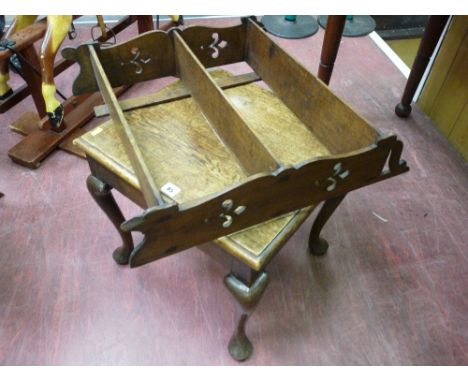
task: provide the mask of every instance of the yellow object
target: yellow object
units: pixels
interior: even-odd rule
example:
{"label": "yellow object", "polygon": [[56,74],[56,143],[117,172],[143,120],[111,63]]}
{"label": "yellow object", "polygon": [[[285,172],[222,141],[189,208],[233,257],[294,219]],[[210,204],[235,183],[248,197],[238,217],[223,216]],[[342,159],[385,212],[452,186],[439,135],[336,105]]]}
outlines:
{"label": "yellow object", "polygon": [[468,16],[454,16],[435,60],[428,79],[417,102],[423,111],[428,115],[438,128],[464,157],[468,161],[468,78],[467,74],[468,50]]}
{"label": "yellow object", "polygon": [[178,23],[181,17],[180,15],[170,15],[171,20],[176,23]]}
{"label": "yellow object", "polygon": [[107,39],[107,32],[106,27],[103,16],[101,15],[97,15],[97,21],[101,31],[102,36],[106,39]]}
{"label": "yellow object", "polygon": [[42,86],[42,93],[45,103],[47,112],[52,112],[57,109],[56,108],[60,106],[60,102],[55,98],[56,87],[52,84],[47,84],[43,83]]}
{"label": "yellow object", "polygon": [[[10,28],[4,37],[7,38],[12,34],[32,24],[36,19],[38,15],[17,15],[14,19]],[[9,77],[8,70],[7,66],[3,69],[6,73],[0,73],[0,96],[4,95],[12,88],[8,84]]]}
{"label": "yellow object", "polygon": [[11,88],[8,84],[9,76],[9,74],[8,73],[4,74],[0,73],[0,96],[2,96],[8,92]]}
{"label": "yellow object", "polygon": [[417,51],[421,41],[421,38],[412,38],[410,39],[386,40],[386,42],[397,54],[405,63],[410,69],[413,63],[416,56]]}
{"label": "yellow object", "polygon": [[25,27],[30,25],[36,21],[37,15],[19,15],[15,17],[14,25],[15,31],[21,30]]}
{"label": "yellow object", "polygon": [[[54,26],[48,29],[52,31],[51,41],[52,45],[51,47],[54,52],[58,49],[66,36],[69,30],[70,25],[72,21],[72,15],[48,15],[47,20],[48,24]],[[47,41],[47,35],[45,39]]]}

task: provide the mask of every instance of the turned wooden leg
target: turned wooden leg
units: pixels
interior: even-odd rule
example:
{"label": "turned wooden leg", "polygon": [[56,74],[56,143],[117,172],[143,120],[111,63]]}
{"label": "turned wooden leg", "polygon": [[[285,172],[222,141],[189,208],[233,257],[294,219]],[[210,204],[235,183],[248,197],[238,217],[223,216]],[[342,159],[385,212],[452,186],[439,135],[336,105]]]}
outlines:
{"label": "turned wooden leg", "polygon": [[124,222],[124,217],[111,192],[111,187],[91,174],[87,179],[87,186],[89,191],[93,198],[109,219],[117,230],[122,240],[123,244],[114,251],[113,257],[116,262],[121,265],[128,264],[130,255],[134,247],[132,237],[130,232],[124,232],[120,229],[120,225]]}
{"label": "turned wooden leg", "polygon": [[324,239],[320,237],[320,233],[326,223],[343,199],[344,199],[345,195],[343,195],[325,201],[312,226],[309,238],[309,250],[313,255],[320,256],[325,254],[329,246],[328,242]]}
{"label": "turned wooden leg", "polygon": [[153,17],[150,15],[138,15],[137,17],[138,33],[141,34],[155,29],[154,26]]}
{"label": "turned wooden leg", "polygon": [[269,282],[269,277],[267,273],[263,271],[259,272],[252,271],[249,269],[245,272],[240,272],[233,268],[230,274],[225,277],[225,285],[235,298],[239,305],[239,310],[237,314],[237,325],[231,338],[228,345],[228,350],[232,357],[238,361],[243,361],[249,358],[253,351],[253,346],[245,332],[245,327],[248,319],[254,310]]}
{"label": "turned wooden leg", "polygon": [[411,105],[412,100],[423,75],[429,63],[430,59],[434,52],[435,48],[447,22],[449,16],[430,16],[425,28],[425,30],[408,78],[401,101],[396,107],[395,110],[395,114],[401,118],[405,118],[409,116],[412,110]]}
{"label": "turned wooden leg", "polygon": [[327,25],[325,31],[322,48],[319,67],[318,76],[324,83],[328,85],[330,81],[334,65],[338,52],[346,20],[346,16],[342,15],[336,15],[334,16],[328,16]]}

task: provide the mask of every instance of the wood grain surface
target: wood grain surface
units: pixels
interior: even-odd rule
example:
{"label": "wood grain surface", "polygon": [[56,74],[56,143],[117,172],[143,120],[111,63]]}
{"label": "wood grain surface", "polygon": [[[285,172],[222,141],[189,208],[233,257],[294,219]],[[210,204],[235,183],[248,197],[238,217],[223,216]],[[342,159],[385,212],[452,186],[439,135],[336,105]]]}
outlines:
{"label": "wood grain surface", "polygon": [[[160,187],[169,182],[174,184],[182,190],[172,198],[164,196],[167,202],[186,203],[219,191],[246,178],[242,170],[233,166],[238,162],[215,136],[193,100],[184,100],[173,104],[169,103],[145,110],[141,109],[125,113],[127,119],[134,127],[136,139],[141,145],[157,183]],[[267,146],[283,163],[298,164],[311,154],[319,157],[325,155],[329,152],[315,139],[307,128],[269,91],[254,85],[231,88],[227,93],[227,97],[233,102],[238,112],[250,121],[253,131],[264,140]],[[221,246],[254,268],[259,269],[270,259],[272,252],[267,250],[274,240],[277,245],[281,245],[310,213],[310,209],[299,214],[295,212],[286,216],[260,225],[252,229],[216,240]],[[130,187],[139,192],[139,186],[117,130],[112,122],[107,122],[76,140],[76,144],[95,160],[128,182]],[[231,75],[223,70],[211,70],[210,74],[217,83],[227,82]],[[154,95],[162,98],[180,89],[181,82],[177,81]],[[288,132],[284,130],[283,126],[289,126]]]}
{"label": "wood grain surface", "polygon": [[181,37],[176,31],[174,34],[175,54],[177,70],[183,83],[189,90],[201,111],[206,117],[215,134],[219,136],[222,141],[233,153],[246,172],[250,175],[265,171],[274,171],[279,165],[268,150],[250,129],[249,122],[239,114],[234,106],[215,82]]}
{"label": "wood grain surface", "polygon": [[[173,88],[171,92],[165,92],[164,95],[160,95],[159,92],[119,102],[120,107],[124,111],[128,111],[143,107],[150,106],[190,97],[190,92],[183,84],[179,83],[179,86]],[[221,89],[226,89],[247,84],[251,82],[259,81],[260,77],[254,72],[250,72],[236,76],[221,77],[215,82]],[[108,109],[106,105],[101,105],[94,108],[96,117],[101,117],[109,114]]]}
{"label": "wood grain surface", "polygon": [[247,62],[278,96],[301,120],[326,147],[333,154],[343,153],[361,148],[373,143],[377,137],[376,131],[350,107],[338,97],[328,90],[326,86],[272,40],[268,36],[256,23],[249,22],[247,36]]}

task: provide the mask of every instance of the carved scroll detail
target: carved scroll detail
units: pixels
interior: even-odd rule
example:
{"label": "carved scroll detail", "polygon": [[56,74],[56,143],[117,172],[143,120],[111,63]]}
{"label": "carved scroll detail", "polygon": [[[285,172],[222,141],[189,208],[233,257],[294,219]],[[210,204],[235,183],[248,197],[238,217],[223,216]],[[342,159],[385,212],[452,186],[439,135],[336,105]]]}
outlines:
{"label": "carved scroll detail", "polygon": [[[218,33],[214,32],[212,35],[213,40],[211,44],[207,47],[213,50],[212,51],[211,58],[215,58],[219,57],[220,49],[224,49],[228,44],[226,40],[221,40]],[[201,50],[206,49],[204,45],[203,44],[200,48]]]}
{"label": "carved scroll detail", "polygon": [[[219,215],[220,218],[223,219],[222,227],[227,228],[231,226],[234,220],[233,214],[234,215],[240,215],[245,211],[247,207],[242,205],[240,205],[234,208],[234,203],[231,199],[227,199],[222,202],[222,207],[223,211]],[[205,223],[209,223],[210,219],[205,219]]]}
{"label": "carved scroll detail", "polygon": [[137,68],[135,68],[135,74],[139,74],[143,73],[143,68],[142,64],[144,65],[150,62],[151,58],[150,57],[146,57],[146,58],[141,57],[141,53],[138,47],[132,47],[131,50],[132,55],[133,55],[132,59],[127,62],[121,62],[121,66],[129,65],[133,65]]}
{"label": "carved scroll detail", "polygon": [[326,187],[326,190],[330,192],[335,190],[337,185],[339,181],[344,179],[350,175],[350,171],[348,170],[343,169],[343,165],[340,161],[334,165],[333,169],[334,171],[332,175],[328,177],[327,178],[325,182],[321,181],[316,181],[314,185],[319,186],[324,183],[328,183]]}

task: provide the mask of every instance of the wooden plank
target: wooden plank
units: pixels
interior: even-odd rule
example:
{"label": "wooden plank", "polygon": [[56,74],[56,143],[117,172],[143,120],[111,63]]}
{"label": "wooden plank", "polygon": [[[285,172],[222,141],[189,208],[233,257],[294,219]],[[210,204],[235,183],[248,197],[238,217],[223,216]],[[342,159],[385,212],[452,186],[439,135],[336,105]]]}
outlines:
{"label": "wooden plank", "polygon": [[73,143],[74,140],[78,138],[82,135],[87,132],[84,128],[79,128],[81,129],[76,129],[65,139],[59,144],[59,148],[69,153],[77,156],[82,158],[86,158],[85,152],[81,149],[75,145]]}
{"label": "wooden plank", "polygon": [[225,143],[234,153],[242,165],[249,174],[277,169],[278,164],[270,153],[263,145],[250,129],[246,121],[239,115],[231,101],[226,97],[178,33],[174,32],[174,43],[177,69],[183,83],[187,87],[214,129]]}
{"label": "wooden plank", "polygon": [[249,122],[249,126],[258,138],[281,165],[297,165],[303,161],[318,157],[329,156],[330,152],[290,109],[270,91],[254,84],[228,89],[223,93],[232,101],[240,115]]}
{"label": "wooden plank", "polygon": [[130,159],[133,167],[136,174],[143,194],[148,207],[160,204],[165,204],[147,166],[144,157],[126,120],[121,109],[119,108],[117,99],[108,80],[106,75],[93,46],[89,45],[90,58],[96,80],[102,95],[108,107],[115,126],[121,134],[121,136],[126,152]]}
{"label": "wooden plank", "polygon": [[435,60],[428,79],[417,102],[420,107],[429,115],[430,115],[436,99],[448,75],[448,73],[467,32],[468,24],[468,17],[464,16],[454,16],[452,20],[440,49]]}
{"label": "wooden plank", "polygon": [[[190,97],[190,91],[181,83],[180,85],[169,92],[162,95],[158,92],[148,95],[137,97],[119,102],[119,105],[122,111],[128,111],[144,107],[152,106]],[[235,76],[219,78],[220,79],[215,79],[216,84],[222,89],[226,89],[247,84],[253,82],[261,80],[261,79],[255,72],[251,72]],[[94,108],[96,117],[101,117],[109,115],[107,105],[101,105]]]}
{"label": "wooden plank", "polygon": [[17,119],[10,124],[10,129],[15,132],[26,136],[38,129],[41,119],[37,113],[33,111],[29,111],[24,113]]}
{"label": "wooden plank", "polygon": [[13,94],[12,94],[7,98],[1,101],[0,102],[0,114],[4,113],[17,104],[30,95],[30,91],[27,85],[26,84],[22,84],[21,86],[13,90]]}
{"label": "wooden plank", "polygon": [[434,101],[434,105],[429,111],[429,115],[445,136],[449,136],[456,122],[468,99],[468,79],[467,74],[468,52],[468,24],[467,22],[463,40],[460,45],[456,55],[450,65],[450,68],[444,81]]}
{"label": "wooden plank", "polygon": [[[62,132],[58,133],[48,129],[36,129],[9,150],[8,154],[13,161],[29,168],[37,168],[45,157],[75,130],[81,127],[93,118],[93,107],[97,104],[102,102],[102,97],[97,93],[89,95],[84,95],[76,97],[72,97],[67,100],[65,106],[71,105],[76,99],[80,106],[76,108],[71,108],[70,112],[66,112],[63,123],[66,127]],[[48,119],[46,117],[41,120],[39,124],[48,124]]]}
{"label": "wooden plank", "polygon": [[[146,237],[132,253],[130,259],[131,267],[139,266],[193,246],[233,233],[254,225],[337,196],[343,195],[353,190],[408,171],[406,164],[400,161],[402,145],[394,136],[388,136],[377,143],[357,152],[306,162],[301,165],[279,170],[271,174],[264,174],[250,177],[240,184],[217,194],[189,203],[165,207],[156,207],[148,209],[141,215],[127,221],[121,226],[124,231],[139,231]],[[383,170],[389,156],[389,170]]]}
{"label": "wooden plank", "polygon": [[468,100],[464,106],[458,117],[448,138],[449,140],[457,149],[468,162]]}
{"label": "wooden plank", "polygon": [[271,40],[265,32],[254,22],[249,20],[247,32],[247,50],[246,61],[260,76],[278,96],[318,138],[333,154],[337,154],[359,149],[372,143],[378,138],[378,133],[350,107],[338,97],[331,92],[327,86],[313,75],[303,66],[285,52],[281,47]]}

